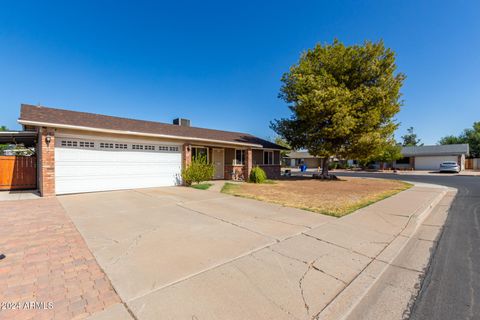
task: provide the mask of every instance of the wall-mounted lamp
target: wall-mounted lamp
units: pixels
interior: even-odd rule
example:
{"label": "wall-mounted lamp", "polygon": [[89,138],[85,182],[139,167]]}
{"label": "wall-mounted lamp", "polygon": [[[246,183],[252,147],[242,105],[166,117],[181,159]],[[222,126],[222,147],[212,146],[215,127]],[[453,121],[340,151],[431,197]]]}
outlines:
{"label": "wall-mounted lamp", "polygon": [[187,152],[190,152],[191,149],[189,144],[187,147]]}
{"label": "wall-mounted lamp", "polygon": [[51,141],[51,135],[49,134],[47,134],[45,138],[45,143],[46,141],[47,147],[50,143]]}

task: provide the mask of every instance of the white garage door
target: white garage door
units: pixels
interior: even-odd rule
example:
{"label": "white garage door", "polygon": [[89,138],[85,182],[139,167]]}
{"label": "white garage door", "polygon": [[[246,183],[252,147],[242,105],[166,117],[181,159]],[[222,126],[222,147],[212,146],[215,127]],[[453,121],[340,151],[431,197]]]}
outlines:
{"label": "white garage door", "polygon": [[86,138],[56,137],[55,142],[55,184],[57,194],[62,194],[150,187],[167,186],[172,186],[180,183],[181,165],[181,149],[179,145],[163,144],[155,144],[147,142],[98,140]]}
{"label": "white garage door", "polygon": [[415,157],[415,169],[418,170],[439,170],[440,164],[445,161],[457,161],[457,157],[455,156],[427,156],[423,157]]}

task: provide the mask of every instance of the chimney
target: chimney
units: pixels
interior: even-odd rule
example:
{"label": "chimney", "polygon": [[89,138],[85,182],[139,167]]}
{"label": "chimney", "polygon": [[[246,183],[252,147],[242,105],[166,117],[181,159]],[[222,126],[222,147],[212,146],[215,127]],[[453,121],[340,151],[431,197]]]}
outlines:
{"label": "chimney", "polygon": [[190,127],[190,120],[188,119],[181,118],[177,118],[173,120],[173,124],[176,125],[188,127]]}

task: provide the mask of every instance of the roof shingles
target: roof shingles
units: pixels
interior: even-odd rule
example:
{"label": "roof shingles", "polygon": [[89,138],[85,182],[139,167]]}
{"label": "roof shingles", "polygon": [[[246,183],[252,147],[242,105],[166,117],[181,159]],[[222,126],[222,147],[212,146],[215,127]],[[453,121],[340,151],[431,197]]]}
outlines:
{"label": "roof shingles", "polygon": [[32,122],[56,125],[64,125],[89,128],[92,129],[100,129],[171,136],[188,139],[193,138],[239,144],[252,145],[258,145],[264,148],[279,149],[285,148],[266,140],[244,133],[216,130],[203,128],[182,126],[157,122],[131,119],[104,115],[38,106],[23,104],[22,103],[19,122]]}

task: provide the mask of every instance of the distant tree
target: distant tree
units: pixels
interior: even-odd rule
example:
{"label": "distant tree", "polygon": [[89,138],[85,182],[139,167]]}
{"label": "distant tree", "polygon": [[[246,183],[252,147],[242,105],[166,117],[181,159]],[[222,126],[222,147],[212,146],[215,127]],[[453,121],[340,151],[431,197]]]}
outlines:
{"label": "distant tree", "polygon": [[441,138],[438,143],[441,145],[456,144],[468,143],[466,141],[466,140],[462,137],[451,135],[449,135]]}
{"label": "distant tree", "polygon": [[403,156],[401,152],[402,147],[393,139],[389,141],[388,141],[382,149],[382,153],[377,156],[372,158],[371,160],[380,162],[382,167],[381,169],[383,169],[383,165],[386,161],[386,163],[390,163],[394,161],[402,158]]}
{"label": "distant tree", "polygon": [[403,141],[402,145],[405,146],[423,146],[423,143],[421,143],[421,139],[418,139],[416,133],[414,133],[414,129],[415,128],[411,127],[407,129],[407,134],[406,134],[401,137]]}
{"label": "distant tree", "polygon": [[[10,146],[7,144],[0,144],[0,155],[4,153],[4,149],[5,150]],[[8,131],[8,129],[5,125],[1,125],[3,126],[0,126],[0,131]]]}
{"label": "distant tree", "polygon": [[450,136],[446,136],[440,139],[439,144],[445,145],[446,144],[455,144],[468,143],[470,148],[470,155],[473,157],[480,157],[480,122],[474,122],[472,128],[468,128],[463,131],[459,136],[455,136],[451,135]]}
{"label": "distant tree", "polygon": [[275,120],[271,123],[271,128],[284,139],[294,149],[307,149],[309,153],[323,159],[322,172],[323,177],[329,177],[328,164],[331,156],[354,159],[363,159],[382,154],[385,143],[391,139],[397,126],[393,118],[399,111],[402,104],[400,89],[405,78],[404,74],[396,72],[395,55],[393,51],[385,47],[382,41],[375,43],[367,41],[362,45],[346,46],[335,39],[334,44],[318,45],[302,54],[298,63],[292,66],[288,72],[284,74],[281,80],[283,83],[279,97],[289,104],[292,114],[290,118]]}
{"label": "distant tree", "polygon": [[[287,142],[287,141],[279,136],[278,136],[274,139],[274,143],[276,143],[276,144],[286,148],[291,149],[290,145]],[[281,150],[280,152],[281,158],[283,158],[291,151],[287,150]]]}

